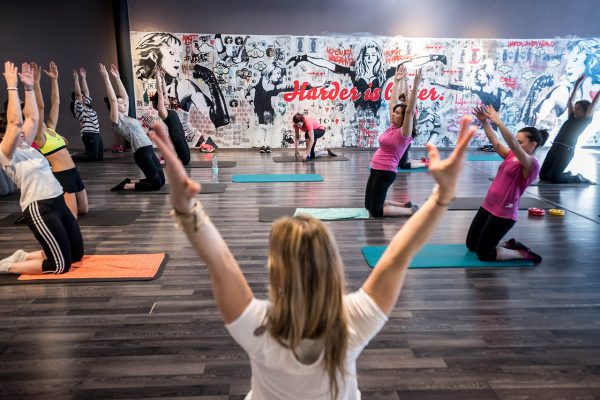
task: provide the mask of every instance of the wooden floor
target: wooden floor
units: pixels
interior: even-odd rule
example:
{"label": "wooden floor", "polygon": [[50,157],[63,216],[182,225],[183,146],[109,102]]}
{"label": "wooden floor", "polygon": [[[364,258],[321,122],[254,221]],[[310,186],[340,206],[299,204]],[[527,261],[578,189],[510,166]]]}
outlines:
{"label": "wooden floor", "polygon": [[[528,188],[527,195],[540,196],[569,210],[565,217],[530,218],[524,211],[511,234],[544,256],[543,263],[534,268],[460,269],[433,269],[411,270],[391,319],[358,358],[359,386],[365,399],[581,399],[600,399],[600,192],[598,186],[576,187],[553,186]],[[161,278],[147,282],[76,284],[29,284],[0,286],[0,399],[242,399],[249,389],[250,368],[247,356],[227,334],[213,301],[208,274],[168,215],[168,196],[155,194],[117,195],[107,190],[127,175],[137,176],[136,166],[105,162],[79,166],[88,189],[91,207],[137,208],[144,212],[134,225],[115,227],[82,227],[87,254],[168,252],[171,258]],[[306,164],[284,164],[271,162],[272,155],[248,151],[221,151],[219,160],[237,160],[238,167],[220,170],[220,181],[230,183],[225,193],[200,195],[206,209],[230,246],[257,296],[266,297],[266,247],[270,224],[258,222],[258,206],[361,206],[372,151],[341,151],[350,161]],[[405,220],[387,220],[327,222],[337,239],[346,268],[348,290],[357,290],[370,272],[360,253],[360,246],[386,244]],[[458,196],[484,196],[499,162],[467,162],[460,184]],[[389,194],[396,199],[423,202],[433,186],[433,179],[424,173],[399,174]],[[242,184],[229,182],[233,173],[302,173],[322,173],[325,182],[312,183]],[[449,211],[430,241],[434,243],[463,243],[474,211]],[[18,247],[36,250],[33,238],[27,229],[0,228],[0,257],[5,257]],[[574,167],[596,182],[600,179],[600,153],[585,149]],[[18,203],[0,200],[0,218],[18,209]],[[192,169],[192,177],[201,181],[210,181],[210,169]]]}

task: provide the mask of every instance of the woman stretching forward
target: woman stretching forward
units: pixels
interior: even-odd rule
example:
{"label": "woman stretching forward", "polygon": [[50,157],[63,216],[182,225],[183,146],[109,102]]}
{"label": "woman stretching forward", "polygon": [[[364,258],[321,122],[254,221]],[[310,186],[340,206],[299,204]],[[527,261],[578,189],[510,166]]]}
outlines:
{"label": "woman stretching forward", "polygon": [[470,118],[466,117],[462,123],[457,146],[449,158],[442,161],[435,146],[428,145],[431,173],[438,184],[425,204],[398,232],[359,291],[345,295],[343,265],[333,236],[324,224],[313,218],[306,216],[279,219],[273,225],[269,240],[268,264],[269,300],[256,299],[235,258],[197,199],[200,184],[189,179],[162,125],[156,125],[150,134],[165,158],[171,189],[172,212],[198,254],[206,264],[211,276],[213,295],[229,333],[249,355],[252,369],[251,391],[245,399],[360,399],[357,383],[356,360],[362,350],[384,325],[400,294],[411,259],[431,235],[454,196],[457,179],[464,162],[464,153],[476,129],[469,127]]}
{"label": "woman stretching forward", "polygon": [[[515,259],[529,259],[538,264],[543,259],[514,238],[509,240],[498,247],[501,240],[517,221],[520,199],[524,191],[537,177],[540,170],[540,164],[534,155],[535,151],[545,143],[548,138],[548,132],[531,127],[522,128],[515,137],[506,127],[493,107],[488,105],[486,108],[477,108],[473,111],[483,126],[484,130],[494,149],[504,160],[500,167],[483,203],[472,222],[466,240],[466,245],[472,251],[476,252],[480,260],[489,261]],[[488,118],[497,125],[508,147],[501,144],[491,127]]]}

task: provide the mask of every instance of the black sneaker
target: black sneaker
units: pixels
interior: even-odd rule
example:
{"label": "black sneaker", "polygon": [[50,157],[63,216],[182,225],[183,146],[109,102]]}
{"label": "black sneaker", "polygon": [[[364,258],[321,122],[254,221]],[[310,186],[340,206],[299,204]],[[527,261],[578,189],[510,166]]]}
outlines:
{"label": "black sneaker", "polygon": [[265,150],[266,153],[271,153],[271,147],[269,146],[267,146]]}
{"label": "black sneaker", "polygon": [[595,183],[586,178],[583,175],[579,174],[578,174],[575,176],[577,184],[578,183],[593,184]]}
{"label": "black sneaker", "polygon": [[124,186],[129,183],[131,183],[131,182],[130,178],[127,178],[121,182],[117,185],[112,188],[111,187],[111,191],[120,191],[124,190]]}
{"label": "black sneaker", "polygon": [[328,155],[333,157],[337,157],[337,154],[332,151],[333,150],[327,149]]}
{"label": "black sneaker", "polygon": [[261,146],[260,151],[260,153],[264,153],[266,152],[266,148],[265,146]]}

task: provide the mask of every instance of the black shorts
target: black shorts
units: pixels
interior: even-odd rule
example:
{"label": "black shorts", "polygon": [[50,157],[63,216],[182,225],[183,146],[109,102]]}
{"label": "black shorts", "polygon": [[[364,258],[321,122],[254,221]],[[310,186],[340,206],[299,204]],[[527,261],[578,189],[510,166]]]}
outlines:
{"label": "black shorts", "polygon": [[58,172],[53,172],[55,177],[62,186],[65,193],[77,193],[85,189],[84,184],[76,167],[71,169]]}

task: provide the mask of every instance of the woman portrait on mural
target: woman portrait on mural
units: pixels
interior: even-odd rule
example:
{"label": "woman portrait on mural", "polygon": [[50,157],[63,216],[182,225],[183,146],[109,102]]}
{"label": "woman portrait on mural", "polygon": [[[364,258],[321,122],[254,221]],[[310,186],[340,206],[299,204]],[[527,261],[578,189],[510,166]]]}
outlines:
{"label": "woman portrait on mural", "polygon": [[[385,69],[382,49],[379,44],[372,40],[365,43],[361,48],[356,59],[353,67],[344,66],[321,58],[304,55],[298,55],[288,59],[287,64],[293,63],[294,66],[301,62],[308,62],[314,65],[325,68],[335,73],[349,75],[353,85],[361,95],[359,99],[354,101],[355,107],[357,111],[364,110],[370,111],[374,117],[377,117],[382,101],[385,82],[395,74],[397,65]],[[439,61],[446,64],[446,57],[442,55],[434,54],[423,56],[417,56],[400,64],[410,63],[414,66],[422,65],[428,62],[435,61]],[[378,88],[381,92],[379,96],[374,96],[375,100],[366,100],[364,95],[368,88],[373,94]]]}
{"label": "woman portrait on mural", "polygon": [[551,76],[546,75],[539,78],[541,82],[536,81],[532,86],[524,107],[528,112],[522,115],[521,122],[542,128],[553,129],[558,127],[558,121],[567,110],[568,100],[579,77],[584,73],[587,77],[580,85],[574,99],[582,99],[593,98],[594,94],[600,91],[600,40],[596,39],[576,40],[569,44],[563,57],[566,61],[564,74],[557,86],[550,90],[544,98],[535,107],[526,105],[535,103],[540,92],[538,87],[545,82],[547,86],[551,86],[554,82]]}
{"label": "woman portrait on mural", "polygon": [[195,81],[185,78],[181,79],[182,59],[181,61],[182,43],[180,39],[169,33],[156,32],[145,35],[138,43],[136,47],[135,68],[136,77],[143,81],[153,79],[156,67],[160,67],[165,73],[165,82],[167,93],[171,107],[177,111],[185,130],[187,142],[196,147],[206,143],[216,147],[206,132],[200,132],[189,123],[189,112],[193,106],[202,111],[207,110],[209,117],[215,128],[229,124],[229,117],[226,104],[214,73],[204,66],[197,64],[191,66],[187,72],[191,72]]}

